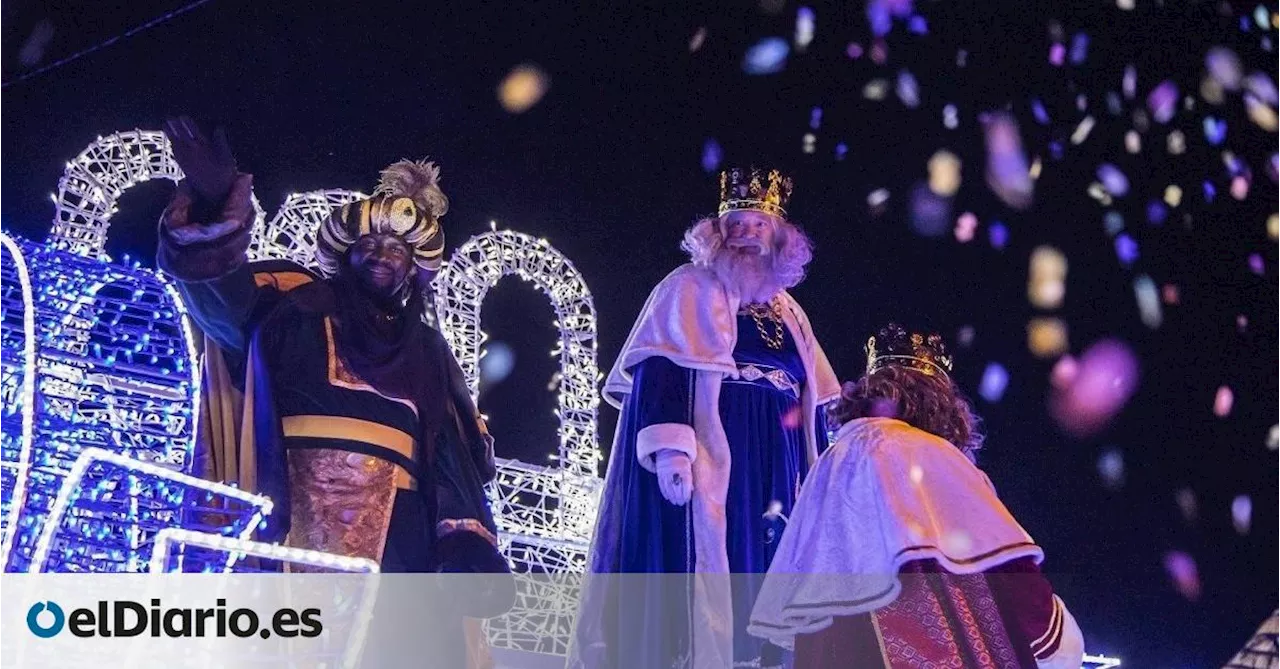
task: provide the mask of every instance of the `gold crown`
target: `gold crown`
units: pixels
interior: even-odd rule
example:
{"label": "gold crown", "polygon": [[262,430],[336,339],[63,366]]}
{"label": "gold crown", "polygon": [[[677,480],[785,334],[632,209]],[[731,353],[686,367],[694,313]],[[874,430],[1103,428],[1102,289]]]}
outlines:
{"label": "gold crown", "polygon": [[866,372],[868,376],[889,365],[895,365],[908,367],[929,375],[941,374],[948,379],[952,368],[954,358],[946,352],[946,346],[939,334],[924,335],[917,333],[909,333],[902,327],[894,323],[890,323],[880,330],[876,336],[870,337],[866,345],[867,364]]}
{"label": "gold crown", "polygon": [[785,218],[787,206],[793,190],[793,180],[777,170],[771,170],[766,173],[755,168],[748,169],[734,168],[720,172],[720,201],[718,215],[738,210],[755,210]]}

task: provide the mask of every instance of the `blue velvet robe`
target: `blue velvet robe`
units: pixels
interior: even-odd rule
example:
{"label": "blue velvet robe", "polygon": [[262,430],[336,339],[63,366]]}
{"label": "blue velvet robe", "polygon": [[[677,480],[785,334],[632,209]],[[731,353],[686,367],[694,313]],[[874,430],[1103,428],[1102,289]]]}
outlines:
{"label": "blue velvet robe", "polygon": [[[604,629],[605,647],[578,647],[579,656],[587,667],[686,667],[691,657],[690,586],[685,588],[679,575],[695,571],[691,505],[675,506],[662,497],[655,474],[641,466],[637,458],[637,435],[648,426],[667,423],[693,424],[694,370],[681,367],[663,357],[650,357],[631,368],[633,391],[626,396],[607,476],[590,568],[596,574],[668,574],[654,577],[623,576],[603,584],[608,590],[602,620],[586,622]],[[769,349],[751,316],[738,315],[738,338],[732,353],[741,378],[724,380],[718,404],[732,459],[726,506],[729,568],[733,575],[734,665],[776,661],[782,651],[746,634],[745,628],[759,586],[770,563],[808,467],[801,390],[808,381],[796,342],[785,327],[782,350]],[[826,433],[820,409],[817,418],[818,449],[826,447]],[[773,504],[782,515],[768,512]]]}

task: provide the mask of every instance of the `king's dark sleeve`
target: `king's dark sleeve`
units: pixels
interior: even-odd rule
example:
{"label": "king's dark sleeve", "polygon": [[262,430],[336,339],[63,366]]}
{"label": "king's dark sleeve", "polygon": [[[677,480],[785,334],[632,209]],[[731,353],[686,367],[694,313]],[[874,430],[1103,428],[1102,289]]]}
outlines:
{"label": "king's dark sleeve", "polygon": [[695,370],[679,366],[667,358],[655,356],[647,358],[634,366],[631,371],[633,379],[631,402],[637,413],[639,431],[637,435],[637,457],[643,468],[654,472],[654,457],[658,451],[670,449],[684,453],[692,459],[696,456],[696,441],[693,410]]}
{"label": "king's dark sleeve", "polygon": [[[240,175],[225,201],[219,205],[201,202],[190,188],[182,183],[160,219],[157,265],[176,281],[189,313],[203,332],[217,343],[232,366],[241,365],[248,348],[251,321],[262,314],[259,291],[247,262],[247,253],[254,216],[251,199],[252,181],[248,175]],[[193,230],[218,231],[218,235],[205,234],[183,243],[179,235]]]}

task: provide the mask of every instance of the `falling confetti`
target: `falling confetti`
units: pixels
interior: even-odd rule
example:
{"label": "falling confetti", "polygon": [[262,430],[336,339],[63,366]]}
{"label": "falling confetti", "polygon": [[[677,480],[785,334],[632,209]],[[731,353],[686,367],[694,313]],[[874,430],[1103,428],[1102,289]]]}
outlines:
{"label": "falling confetti", "polygon": [[1108,163],[1104,163],[1097,168],[1097,177],[1103,186],[1109,194],[1115,197],[1122,197],[1128,193],[1130,186],[1127,176],[1114,165]]}
{"label": "falling confetti", "polygon": [[987,154],[987,166],[986,177],[989,187],[1007,205],[1015,209],[1026,209],[1033,201],[1034,187],[1018,126],[1011,115],[1004,113],[993,113],[982,118]]}
{"label": "falling confetti", "polygon": [[920,183],[911,191],[909,206],[910,224],[914,232],[922,236],[932,238],[945,235],[948,229],[952,211],[950,199],[937,195],[925,183]]}
{"label": "falling confetti", "polygon": [[976,216],[970,212],[965,212],[958,218],[954,232],[955,238],[962,243],[967,243],[973,239],[978,222]]}
{"label": "falling confetti", "polygon": [[945,197],[952,197],[958,190],[961,183],[961,172],[962,164],[959,158],[953,153],[944,149],[936,152],[928,161],[929,187],[935,194]]}
{"label": "falling confetti", "polygon": [[1216,416],[1220,418],[1224,418],[1230,414],[1234,403],[1234,394],[1230,387],[1224,385],[1219,387],[1216,393],[1213,407],[1213,411]]}
{"label": "falling confetti", "polygon": [[998,222],[992,224],[988,230],[990,245],[997,250],[1003,250],[1008,243],[1009,235],[1008,228],[1003,224]]}
{"label": "falling confetti", "polygon": [[1255,253],[1251,253],[1248,260],[1250,270],[1255,274],[1261,276],[1265,274],[1265,262],[1261,254]]}
{"label": "falling confetti", "polygon": [[994,404],[1001,400],[1009,382],[1009,375],[1003,366],[998,363],[992,362],[987,365],[984,371],[980,385],[979,394],[987,401]]}
{"label": "falling confetti", "polygon": [[1198,519],[1198,502],[1194,491],[1188,488],[1182,488],[1176,492],[1175,499],[1184,521],[1190,524],[1195,524]]}
{"label": "falling confetti", "polygon": [[704,144],[701,162],[703,170],[708,174],[713,173],[718,169],[722,159],[722,149],[716,140],[709,138]]}
{"label": "falling confetti", "polygon": [[914,109],[919,106],[920,102],[919,93],[919,86],[915,78],[909,71],[903,70],[897,77],[895,90],[900,100],[906,107]]}
{"label": "falling confetti", "polygon": [[706,27],[700,27],[690,39],[688,47],[689,52],[692,53],[696,52],[704,45],[708,33]]}
{"label": "falling confetti", "polygon": [[1029,322],[1027,327],[1028,349],[1038,358],[1052,358],[1066,351],[1068,347],[1068,338],[1066,324],[1060,318],[1035,318]]}
{"label": "falling confetti", "polygon": [[1087,139],[1095,124],[1095,118],[1090,115],[1081,120],[1071,135],[1070,140],[1073,145],[1078,145],[1082,143]]}
{"label": "falling confetti", "polygon": [[1059,359],[1051,371],[1050,379],[1050,383],[1053,388],[1062,389],[1067,388],[1075,379],[1078,375],[1079,371],[1079,366],[1075,359],[1070,355],[1066,355]]}
{"label": "falling confetti", "polygon": [[886,97],[888,90],[888,82],[884,79],[879,78],[869,81],[863,88],[863,97],[869,100],[876,101],[882,101]]}
{"label": "falling confetti", "polygon": [[954,130],[959,125],[958,112],[954,104],[947,104],[943,109],[944,126],[948,129]]}
{"label": "falling confetti", "polygon": [[1065,295],[1065,280],[1067,273],[1067,261],[1065,256],[1055,248],[1041,245],[1034,250],[1031,257],[1028,286],[1028,298],[1034,306],[1044,309],[1056,309],[1061,305]]}
{"label": "falling confetti", "polygon": [[1125,467],[1122,453],[1117,449],[1113,447],[1103,452],[1100,456],[1097,463],[1098,470],[1104,486],[1115,491],[1124,485]]}
{"label": "falling confetti", "polygon": [[1104,216],[1104,229],[1108,235],[1113,237],[1124,230],[1124,218],[1119,212],[1113,211],[1109,211]]}
{"label": "falling confetti", "polygon": [[1078,368],[1069,382],[1055,388],[1050,399],[1050,411],[1055,420],[1065,431],[1078,437],[1090,436],[1103,429],[1128,401],[1136,389],[1139,381],[1139,370],[1137,358],[1127,344],[1115,339],[1105,339],[1094,344],[1079,358]]}
{"label": "falling confetti", "polygon": [[1190,601],[1197,601],[1201,594],[1201,585],[1196,564],[1193,558],[1184,552],[1178,551],[1170,551],[1165,555],[1164,565],[1178,592],[1186,599]]}
{"label": "falling confetti", "polygon": [[1181,204],[1183,193],[1182,189],[1175,184],[1173,184],[1166,187],[1163,199],[1168,206],[1175,208]]}
{"label": "falling confetti", "polygon": [[1280,449],[1280,424],[1275,424],[1270,429],[1266,441],[1267,450],[1275,451]]}
{"label": "falling confetti", "polygon": [[479,361],[480,375],[481,382],[487,386],[499,383],[507,377],[514,368],[515,360],[515,355],[511,347],[504,343],[495,341],[487,344]]}
{"label": "falling confetti", "polygon": [[1250,532],[1251,523],[1252,503],[1250,497],[1246,495],[1239,495],[1233,499],[1231,508],[1232,514],[1233,524],[1237,532],[1242,535],[1246,535]]}
{"label": "falling confetti", "polygon": [[798,52],[803,52],[813,40],[815,29],[816,18],[813,8],[802,6],[797,11],[795,29],[795,43]]}
{"label": "falling confetti", "polygon": [[1141,321],[1149,328],[1156,329],[1160,327],[1163,319],[1162,308],[1156,292],[1155,282],[1148,275],[1141,275],[1135,279],[1134,286],[1135,294],[1139,308]]}
{"label": "falling confetti", "polygon": [[1130,236],[1122,233],[1116,237],[1114,243],[1117,256],[1121,264],[1125,267],[1130,267],[1137,260],[1139,253],[1138,243]]}
{"label": "falling confetti", "polygon": [[1168,123],[1176,112],[1179,93],[1177,86],[1172,81],[1166,80],[1155,87],[1147,97],[1147,106],[1153,118],[1157,123],[1164,124]]}
{"label": "falling confetti", "polygon": [[1205,57],[1205,67],[1209,76],[1224,89],[1234,91],[1240,88],[1243,76],[1240,58],[1234,51],[1225,47],[1214,47],[1208,51]]}
{"label": "falling confetti", "polygon": [[1269,237],[1273,240],[1280,238],[1280,215],[1273,213],[1268,218],[1266,222],[1266,230]]}
{"label": "falling confetti", "polygon": [[1167,284],[1162,287],[1161,297],[1164,305],[1177,305],[1180,300],[1180,295],[1178,286],[1171,284]]}
{"label": "falling confetti", "polygon": [[742,65],[744,72],[751,75],[763,75],[776,73],[784,69],[790,50],[790,46],[786,40],[776,37],[769,37],[758,42],[747,50]]}
{"label": "falling confetti", "polygon": [[549,85],[549,80],[546,74],[537,66],[530,64],[525,64],[515,67],[500,84],[498,90],[499,101],[506,111],[517,114],[527,111],[538,103],[544,96]]}
{"label": "falling confetti", "polygon": [[974,327],[970,325],[965,325],[960,328],[957,334],[957,341],[962,348],[969,348],[973,343],[976,332]]}

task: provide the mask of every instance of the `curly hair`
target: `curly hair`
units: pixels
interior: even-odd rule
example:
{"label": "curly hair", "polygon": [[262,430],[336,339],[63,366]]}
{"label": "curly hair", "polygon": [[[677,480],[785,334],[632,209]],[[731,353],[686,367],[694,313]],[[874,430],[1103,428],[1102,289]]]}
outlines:
{"label": "curly hair", "polygon": [[827,418],[834,425],[841,425],[855,419],[876,416],[897,418],[917,428],[943,438],[958,448],[972,461],[976,461],[976,452],[981,448],[985,438],[980,419],[973,411],[969,402],[954,383],[947,376],[926,374],[918,370],[891,364],[855,382],[844,384],[840,399],[828,407]]}
{"label": "curly hair", "polygon": [[[804,279],[806,266],[812,259],[812,241],[798,226],[784,219],[779,219],[772,262],[775,276],[783,289],[791,288],[799,284]],[[686,231],[680,248],[688,253],[693,264],[714,269],[717,259],[724,248],[724,239],[719,217],[706,217],[698,221]]]}

